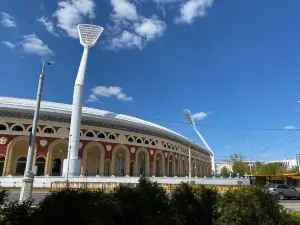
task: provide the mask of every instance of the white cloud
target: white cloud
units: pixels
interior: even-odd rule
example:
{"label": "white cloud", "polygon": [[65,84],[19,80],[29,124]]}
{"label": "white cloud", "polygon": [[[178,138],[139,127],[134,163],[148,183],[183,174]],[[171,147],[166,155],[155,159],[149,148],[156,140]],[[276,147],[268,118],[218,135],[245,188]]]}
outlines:
{"label": "white cloud", "polygon": [[113,38],[112,39],[110,44],[112,49],[116,50],[124,48],[130,49],[135,48],[142,49],[143,44],[142,43],[142,38],[138,36],[133,33],[127,31],[123,31],[120,35]]}
{"label": "white cloud", "polygon": [[124,93],[123,92],[123,88],[115,86],[107,86],[109,87],[103,86],[98,86],[92,89],[92,93],[87,101],[88,102],[94,102],[99,100],[99,97],[110,97],[112,96],[117,98],[118,100],[123,101],[130,101],[134,100],[129,96]]}
{"label": "white cloud", "polygon": [[153,0],[153,2],[161,4],[168,4],[182,2],[185,0]]}
{"label": "white cloud", "polygon": [[198,17],[202,17],[206,15],[206,10],[207,8],[212,6],[213,2],[213,0],[189,0],[181,6],[180,11],[180,16],[174,19],[175,23],[185,23],[190,24]]}
{"label": "white cloud", "polygon": [[138,16],[135,5],[126,0],[110,0],[110,2],[113,8],[114,13],[112,16],[112,17],[117,18],[123,18],[129,20],[137,20],[138,18]]}
{"label": "white cloud", "polygon": [[143,17],[143,16],[138,14],[137,10],[135,5],[127,0],[110,0],[113,11],[111,15],[112,26],[109,26],[109,49],[115,50],[126,49],[137,49],[142,50],[145,45],[150,41],[160,36],[164,33],[166,26],[165,22],[160,20],[154,15],[150,18]]}
{"label": "white cloud", "polygon": [[14,49],[16,46],[16,44],[14,44],[8,41],[2,41],[1,43],[7,47],[11,49]]}
{"label": "white cloud", "polygon": [[58,20],[57,26],[62,29],[65,30],[68,35],[69,36],[73,38],[78,38],[78,36],[77,25],[82,22],[84,17],[88,17],[91,19],[95,17],[94,11],[95,7],[95,4],[93,0],[66,0],[58,3],[58,8],[56,12],[52,15]]}
{"label": "white cloud", "polygon": [[41,56],[51,55],[54,54],[52,50],[45,44],[44,44],[42,40],[40,39],[33,33],[33,34],[23,36],[23,40],[21,43],[21,44],[23,47],[24,52],[30,54],[35,54]]}
{"label": "white cloud", "polygon": [[146,40],[151,40],[155,38],[161,36],[164,31],[166,26],[164,22],[159,20],[154,17],[150,19],[144,18],[140,24],[136,24],[135,31],[135,32],[141,36],[146,38]]}
{"label": "white cloud", "polygon": [[284,129],[289,130],[294,130],[298,129],[294,126],[290,125],[286,126],[285,125]]}
{"label": "white cloud", "polygon": [[54,23],[47,18],[45,17],[40,17],[42,18],[37,18],[37,21],[44,25],[48,32],[56,36],[58,36],[58,35],[55,31],[55,27]]}
{"label": "white cloud", "polygon": [[17,27],[17,25],[15,21],[15,18],[7,13],[3,12],[0,13],[2,18],[1,21],[1,25],[8,28],[13,27]]}
{"label": "white cloud", "polygon": [[194,114],[193,113],[192,118],[196,120],[201,120],[205,118],[211,114],[212,113],[207,112],[209,113],[203,112],[199,112]]}

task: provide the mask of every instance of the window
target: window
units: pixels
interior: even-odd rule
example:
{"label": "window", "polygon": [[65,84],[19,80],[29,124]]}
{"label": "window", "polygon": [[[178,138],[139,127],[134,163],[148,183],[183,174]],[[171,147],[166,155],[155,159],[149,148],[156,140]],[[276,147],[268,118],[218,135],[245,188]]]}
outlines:
{"label": "window", "polygon": [[52,165],[52,176],[61,176],[61,171],[62,167],[61,169],[62,166],[61,159],[57,158],[53,160]]}
{"label": "window", "polygon": [[94,137],[94,136],[93,132],[87,132],[86,135],[86,137]]}
{"label": "window", "polygon": [[142,143],[142,141],[139,137],[137,140],[137,143]]}
{"label": "window", "polygon": [[148,142],[150,141],[146,140],[143,142],[148,145],[150,143]]}
{"label": "window", "polygon": [[129,137],[128,140],[128,142],[133,142],[133,138],[131,137]]}
{"label": "window", "polygon": [[[28,130],[28,132],[32,132],[32,128],[31,126]],[[37,127],[36,132],[39,132],[38,128]]]}
{"label": "window", "polygon": [[105,161],[104,168],[104,176],[109,176],[110,174],[110,161]]}
{"label": "window", "polygon": [[98,138],[104,139],[105,137],[106,136],[102,133],[99,133],[98,136]]}
{"label": "window", "polygon": [[5,157],[3,156],[1,156],[0,161],[0,176],[2,176],[4,167],[5,159]]}
{"label": "window", "polygon": [[37,173],[36,175],[38,176],[42,176],[44,175],[45,167],[45,159],[41,157],[37,159],[36,158]]}
{"label": "window", "polygon": [[54,134],[54,130],[51,128],[45,128],[44,131],[44,133],[53,134]]}
{"label": "window", "polygon": [[111,134],[110,136],[109,134],[109,139],[111,140],[115,140],[117,138],[115,136]]}
{"label": "window", "polygon": [[6,130],[6,126],[4,124],[0,124],[0,130]]}
{"label": "window", "polygon": [[157,142],[153,141],[150,143],[154,146],[157,144],[155,143]]}
{"label": "window", "polygon": [[23,131],[23,127],[19,125],[17,125],[13,127],[12,130],[15,131]]}
{"label": "window", "polygon": [[130,162],[130,176],[134,176],[134,162]]}
{"label": "window", "polygon": [[24,173],[25,171],[27,158],[25,157],[20,157],[17,161],[16,171],[16,175],[24,175]]}

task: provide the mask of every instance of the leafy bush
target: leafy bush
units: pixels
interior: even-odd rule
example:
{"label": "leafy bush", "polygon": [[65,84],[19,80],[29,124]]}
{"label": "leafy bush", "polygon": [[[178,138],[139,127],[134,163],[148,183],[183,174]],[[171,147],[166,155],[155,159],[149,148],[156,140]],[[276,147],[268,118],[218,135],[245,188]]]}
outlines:
{"label": "leafy bush", "polygon": [[50,224],[79,225],[134,225],[138,224],[149,225],[237,225],[243,224],[260,225],[288,225],[300,225],[300,215],[292,212],[287,212],[279,203],[275,197],[256,188],[246,187],[235,190],[231,190],[223,195],[218,195],[216,189],[197,185],[180,184],[169,196],[161,186],[146,179],[141,179],[138,185],[134,186],[127,185],[118,187],[111,193],[105,193],[97,191],[79,190],[65,190],[50,193],[34,208],[31,201],[27,201],[22,203],[16,202],[7,203],[8,196],[8,192],[4,190],[0,190],[0,202],[1,206],[0,215],[0,224],[11,225],[46,225]]}
{"label": "leafy bush", "polygon": [[120,208],[120,219],[117,224],[145,225],[149,224],[165,224],[163,225],[173,224],[173,216],[169,202],[169,200],[164,190],[157,183],[153,183],[146,179],[142,178],[137,186],[133,187],[129,186],[121,186],[117,188],[112,195],[119,204]]}
{"label": "leafy bush", "polygon": [[244,187],[236,190],[231,190],[227,192],[223,196],[219,196],[216,207],[215,224],[222,225],[226,225],[231,224],[235,225],[248,224],[260,225],[285,224],[287,216],[286,212],[283,207],[279,203],[277,199],[272,194],[266,193],[262,190],[258,188],[248,187]]}
{"label": "leafy bush", "polygon": [[173,207],[175,213],[178,217],[179,224],[186,225],[208,225],[212,224],[213,215],[217,197],[217,191],[214,189],[206,188],[205,186],[193,185],[188,185],[184,183],[173,191],[172,195],[171,204]]}
{"label": "leafy bush", "polygon": [[60,224],[80,225],[85,224],[114,224],[114,220],[116,215],[118,215],[118,211],[114,200],[111,195],[100,192],[93,192],[85,190],[62,190],[64,191],[50,193],[39,205],[38,209],[36,211],[33,215],[35,224],[42,224],[46,225],[55,224],[59,221]]}
{"label": "leafy bush", "polygon": [[29,200],[30,201],[25,201],[21,203],[17,201],[11,202],[2,206],[5,206],[1,208],[1,223],[7,225],[32,225],[32,215],[35,209],[31,207],[33,202]]}

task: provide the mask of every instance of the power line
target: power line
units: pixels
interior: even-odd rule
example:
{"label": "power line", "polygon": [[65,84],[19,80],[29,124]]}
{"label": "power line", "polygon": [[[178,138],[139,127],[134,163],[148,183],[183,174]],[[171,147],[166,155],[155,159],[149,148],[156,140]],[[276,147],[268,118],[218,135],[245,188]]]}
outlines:
{"label": "power line", "polygon": [[267,148],[263,150],[258,151],[254,153],[248,155],[248,156],[263,152],[264,152],[273,148],[275,148],[283,146],[297,141],[298,140],[293,140],[282,144],[276,145],[277,146]]}
{"label": "power line", "polygon": [[[206,124],[202,124],[196,123],[197,126],[203,127],[216,128],[227,129],[244,130],[249,130],[266,131],[279,131],[286,130],[288,129],[280,128],[264,128],[246,127],[240,127],[226,126],[214,125]],[[188,122],[180,121],[167,120],[163,119],[155,118],[143,118],[149,120],[153,120],[165,122],[170,123],[182,124],[189,125],[189,123]],[[300,129],[295,128],[297,129],[293,129],[293,131],[298,130],[300,130]]]}
{"label": "power line", "polygon": [[285,137],[295,132],[297,130],[292,130],[291,132],[287,133],[276,138],[264,143],[258,145],[254,147],[243,151],[238,154],[241,154],[245,152],[250,151],[254,149],[256,149],[267,144],[269,144],[281,139],[284,137]]}
{"label": "power line", "polygon": [[[258,151],[254,153],[249,154],[245,156],[245,157],[249,156],[248,157],[255,154],[267,151],[271,149],[277,148],[283,146],[297,141],[298,140],[293,140],[288,142],[287,142],[274,146],[266,148],[262,150]],[[231,161],[230,159],[226,159],[226,158],[222,160],[219,158],[217,159],[223,161],[231,162]]]}

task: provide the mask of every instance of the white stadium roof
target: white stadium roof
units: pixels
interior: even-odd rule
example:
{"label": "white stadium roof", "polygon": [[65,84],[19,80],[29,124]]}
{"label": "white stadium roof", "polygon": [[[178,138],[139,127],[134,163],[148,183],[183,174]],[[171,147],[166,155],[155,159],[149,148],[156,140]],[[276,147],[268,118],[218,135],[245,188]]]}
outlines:
{"label": "white stadium roof", "polygon": [[[173,131],[159,125],[140,119],[126,115],[114,113],[107,111],[92,108],[84,107],[82,109],[82,116],[89,118],[95,118],[103,121],[119,123],[120,124],[129,125],[142,128],[153,132],[157,132],[162,133],[167,136],[173,137],[186,144],[189,144],[195,148],[201,149],[205,153],[212,154],[210,151],[179,134]],[[36,100],[18,98],[6,97],[0,97],[0,108],[19,109],[34,111]],[[44,113],[48,113],[65,114],[71,115],[72,109],[72,105],[68,104],[50,102],[42,101],[41,103],[40,112]]]}

